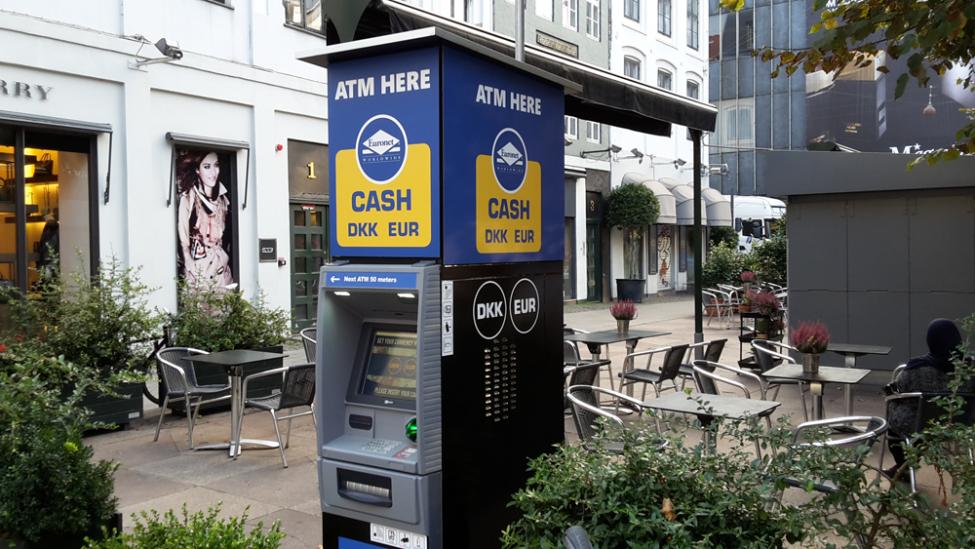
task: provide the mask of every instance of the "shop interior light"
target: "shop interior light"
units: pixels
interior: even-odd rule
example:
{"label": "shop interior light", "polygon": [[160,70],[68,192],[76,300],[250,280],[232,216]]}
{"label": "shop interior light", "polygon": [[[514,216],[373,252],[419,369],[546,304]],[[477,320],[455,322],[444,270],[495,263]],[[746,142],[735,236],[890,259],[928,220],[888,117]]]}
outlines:
{"label": "shop interior light", "polygon": [[404,299],[415,299],[416,297],[417,296],[413,293],[406,292],[402,293],[397,293],[397,297]]}
{"label": "shop interior light", "polygon": [[35,164],[30,163],[32,164],[25,164],[24,175],[25,178],[30,178],[34,177],[35,173]]}
{"label": "shop interior light", "polygon": [[336,291],[333,293],[337,296],[347,297],[351,295],[350,292],[346,291]]}

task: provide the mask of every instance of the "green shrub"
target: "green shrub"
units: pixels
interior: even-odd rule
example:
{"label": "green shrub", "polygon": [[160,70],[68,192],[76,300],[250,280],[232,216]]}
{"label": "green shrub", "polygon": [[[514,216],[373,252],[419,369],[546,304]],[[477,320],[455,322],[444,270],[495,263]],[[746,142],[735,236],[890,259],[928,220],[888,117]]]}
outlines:
{"label": "green shrub", "polygon": [[702,270],[702,283],[705,288],[712,288],[719,284],[726,284],[739,285],[741,272],[745,269],[744,257],[736,251],[736,247],[729,247],[724,243],[720,243],[711,249],[706,262]]}
{"label": "green shrub", "polygon": [[59,546],[58,539],[79,539],[87,533],[95,532],[115,513],[117,501],[113,494],[113,473],[118,465],[104,461],[92,462],[93,450],[82,443],[81,434],[93,426],[88,420],[91,414],[77,405],[85,391],[103,387],[104,380],[91,377],[92,369],[76,367],[62,359],[45,356],[43,350],[28,344],[15,346],[0,352],[0,495],[0,530],[31,542]]}
{"label": "green shrub", "polygon": [[263,532],[263,523],[259,523],[248,533],[245,529],[247,515],[225,519],[218,518],[220,504],[203,512],[189,514],[184,503],[180,518],[171,509],[161,516],[154,510],[140,513],[141,519],[133,515],[135,525],[132,532],[111,537],[101,541],[89,541],[85,549],[274,549],[279,547],[284,535],[280,530],[280,523],[276,521],[267,532]]}
{"label": "green shrub", "polygon": [[760,281],[776,283],[783,286],[787,284],[787,239],[783,231],[753,247],[751,252],[744,257],[745,266],[754,271]]}
{"label": "green shrub", "polygon": [[183,286],[180,292],[180,302],[179,313],[172,319],[178,345],[197,348],[213,352],[227,350],[248,348],[253,349],[282,345],[289,330],[289,316],[285,310],[268,307],[261,295],[252,304],[240,292],[216,288],[206,288]]}
{"label": "green shrub", "polygon": [[607,200],[607,210],[605,221],[610,227],[616,227],[622,229],[640,229],[656,223],[659,213],[659,201],[650,189],[643,185],[632,183],[628,183],[619,186],[611,192]]}
{"label": "green shrub", "polygon": [[719,245],[718,244],[723,243],[729,248],[737,250],[739,241],[739,236],[733,227],[721,226],[709,227],[709,240],[711,247]]}

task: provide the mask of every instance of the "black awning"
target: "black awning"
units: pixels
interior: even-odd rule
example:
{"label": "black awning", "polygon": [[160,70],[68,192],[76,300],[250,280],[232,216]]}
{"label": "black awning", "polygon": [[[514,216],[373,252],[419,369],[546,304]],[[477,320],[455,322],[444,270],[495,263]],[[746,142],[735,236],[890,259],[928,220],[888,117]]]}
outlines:
{"label": "black awning", "polygon": [[[566,114],[580,118],[649,134],[669,136],[671,123],[705,131],[714,131],[717,110],[711,105],[616,75],[607,70],[531,45],[525,44],[525,59],[528,64],[551,74],[581,85],[581,90],[567,90],[566,103]],[[373,1],[362,15],[355,32],[356,40],[376,37],[433,26],[510,57],[514,51],[514,40],[471,25],[433,14],[393,0]],[[338,34],[330,27],[328,39],[331,44],[340,43]]]}

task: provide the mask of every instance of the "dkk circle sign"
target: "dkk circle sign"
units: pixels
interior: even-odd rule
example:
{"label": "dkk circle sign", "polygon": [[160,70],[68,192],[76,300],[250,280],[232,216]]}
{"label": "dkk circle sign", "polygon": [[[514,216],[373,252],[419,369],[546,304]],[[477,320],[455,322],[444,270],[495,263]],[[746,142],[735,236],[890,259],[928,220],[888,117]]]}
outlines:
{"label": "dkk circle sign", "polygon": [[507,314],[507,308],[505,295],[500,285],[492,280],[482,283],[475,293],[472,312],[475,328],[480,336],[487,340],[493,340],[500,334],[503,328]]}
{"label": "dkk circle sign", "polygon": [[537,321],[539,313],[539,296],[537,288],[533,282],[525,277],[516,282],[511,291],[509,302],[509,312],[513,328],[521,334],[527,334],[533,329]]}

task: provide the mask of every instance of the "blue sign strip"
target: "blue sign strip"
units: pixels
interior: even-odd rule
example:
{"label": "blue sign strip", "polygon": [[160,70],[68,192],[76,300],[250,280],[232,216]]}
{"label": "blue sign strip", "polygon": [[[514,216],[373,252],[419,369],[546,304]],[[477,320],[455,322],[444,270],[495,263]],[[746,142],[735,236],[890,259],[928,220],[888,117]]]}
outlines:
{"label": "blue sign strip", "polygon": [[384,546],[374,545],[376,544],[367,543],[343,537],[339,537],[338,540],[339,544],[338,545],[339,549],[383,549]]}
{"label": "blue sign strip", "polygon": [[322,274],[322,285],[327,288],[360,289],[417,289],[417,273],[403,272],[373,271],[327,271]]}

